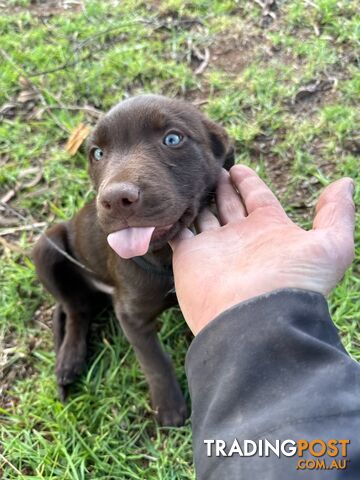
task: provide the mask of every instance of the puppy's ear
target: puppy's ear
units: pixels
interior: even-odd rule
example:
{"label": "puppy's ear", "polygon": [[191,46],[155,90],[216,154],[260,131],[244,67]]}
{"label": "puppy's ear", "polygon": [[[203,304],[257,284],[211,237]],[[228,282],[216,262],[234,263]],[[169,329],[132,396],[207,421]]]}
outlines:
{"label": "puppy's ear", "polygon": [[229,171],[234,164],[235,160],[234,156],[235,154],[235,150],[233,145],[230,141],[228,135],[223,127],[212,121],[208,119],[204,119],[204,125],[208,133],[210,141],[210,145],[215,158],[219,160],[224,168]]}

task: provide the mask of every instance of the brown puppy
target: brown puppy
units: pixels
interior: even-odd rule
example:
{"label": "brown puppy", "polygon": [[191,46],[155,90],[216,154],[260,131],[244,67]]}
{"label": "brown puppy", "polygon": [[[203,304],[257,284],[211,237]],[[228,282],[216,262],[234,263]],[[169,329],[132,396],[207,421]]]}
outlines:
{"label": "brown puppy", "polygon": [[186,406],[170,362],[158,340],[155,328],[156,317],[163,311],[176,303],[171,266],[171,251],[167,242],[184,226],[190,226],[200,211],[212,198],[222,165],[228,168],[233,164],[233,152],[224,129],[206,118],[189,103],[156,95],[144,95],[121,102],[100,120],[88,142],[90,174],[97,193],[96,200],[86,205],[73,219],[50,228],[35,245],[33,256],[39,278],[58,302],[53,321],[57,356],[56,375],[62,396],[66,395],[66,388],[83,369],[86,356],[87,336],[91,320],[110,296],[118,319],[125,334],[135,351],[149,384],[153,407],[162,425],[182,425],[186,418]]}

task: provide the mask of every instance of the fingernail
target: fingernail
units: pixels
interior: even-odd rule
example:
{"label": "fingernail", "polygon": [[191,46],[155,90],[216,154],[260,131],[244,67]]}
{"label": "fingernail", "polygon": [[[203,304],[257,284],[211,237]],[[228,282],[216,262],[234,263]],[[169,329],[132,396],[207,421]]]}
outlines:
{"label": "fingernail", "polygon": [[352,197],[354,194],[355,188],[355,184],[353,180],[351,180],[349,184],[349,192]]}

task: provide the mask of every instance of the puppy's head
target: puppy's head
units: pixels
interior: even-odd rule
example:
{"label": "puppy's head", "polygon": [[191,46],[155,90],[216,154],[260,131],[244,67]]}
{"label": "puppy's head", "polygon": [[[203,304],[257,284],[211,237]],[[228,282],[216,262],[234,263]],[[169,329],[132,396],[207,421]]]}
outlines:
{"label": "puppy's head", "polygon": [[88,152],[90,164],[90,174],[97,192],[97,211],[101,227],[107,233],[110,245],[124,258],[145,254],[149,248],[155,250],[162,247],[184,226],[189,226],[214,191],[221,168],[230,168],[233,163],[233,150],[224,129],[208,119],[189,103],[156,95],[144,95],[123,101],[110,110],[98,123],[88,142]]}

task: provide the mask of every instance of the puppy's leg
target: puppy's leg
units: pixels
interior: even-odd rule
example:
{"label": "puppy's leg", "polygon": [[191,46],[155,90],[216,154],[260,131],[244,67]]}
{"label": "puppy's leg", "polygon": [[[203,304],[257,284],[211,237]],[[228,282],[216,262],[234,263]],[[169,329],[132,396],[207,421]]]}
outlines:
{"label": "puppy's leg", "polygon": [[153,408],[161,425],[174,426],[179,426],[183,425],[187,417],[187,411],[185,401],[169,358],[162,348],[155,329],[155,321],[139,314],[128,314],[124,311],[123,304],[119,301],[114,305],[116,314],[125,335],[133,347],[149,385],[152,403]]}
{"label": "puppy's leg", "polygon": [[33,256],[39,278],[46,288],[59,302],[54,313],[54,331],[55,347],[57,354],[56,374],[61,396],[66,397],[66,391],[65,387],[74,381],[77,375],[81,373],[85,365],[87,346],[87,335],[91,319],[102,304],[104,295],[93,288],[87,279],[82,269],[70,261],[48,241],[47,237],[64,251],[68,251],[67,229],[65,224],[59,224],[48,231],[45,236],[40,238],[33,251]]}

